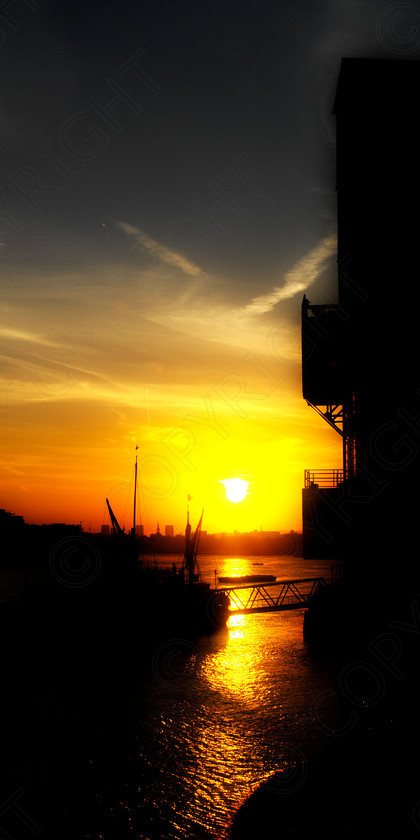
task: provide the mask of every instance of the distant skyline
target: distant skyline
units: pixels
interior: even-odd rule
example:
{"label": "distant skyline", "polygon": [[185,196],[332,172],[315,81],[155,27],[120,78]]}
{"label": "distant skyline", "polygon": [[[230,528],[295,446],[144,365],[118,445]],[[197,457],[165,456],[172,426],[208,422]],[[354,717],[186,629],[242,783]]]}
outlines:
{"label": "distant skyline", "polygon": [[[27,522],[70,521],[97,530],[109,521],[105,501],[108,496],[119,520],[130,524],[134,458],[138,450],[141,521],[147,533],[160,521],[183,531],[188,494],[193,525],[204,507],[205,530],[300,530],[303,469],[339,466],[342,441],[305,403],[300,392],[300,305],[304,291],[313,303],[336,302],[335,123],[331,112],[342,57],[417,58],[420,52],[419,10],[405,3],[315,2],[167,3],[41,3],[31,0],[11,6],[0,23],[0,64],[4,85],[1,98],[0,256],[1,260],[0,334],[1,372],[0,507],[22,515]],[[228,502],[221,481],[245,477],[250,491],[242,503]]]}

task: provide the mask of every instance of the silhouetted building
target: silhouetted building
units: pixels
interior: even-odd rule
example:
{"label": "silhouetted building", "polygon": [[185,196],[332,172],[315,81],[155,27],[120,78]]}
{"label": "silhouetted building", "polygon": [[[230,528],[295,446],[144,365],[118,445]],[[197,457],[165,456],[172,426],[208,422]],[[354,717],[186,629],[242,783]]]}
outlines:
{"label": "silhouetted building", "polygon": [[109,526],[110,525],[104,524],[101,527],[101,534],[107,536],[108,536],[110,531]]}
{"label": "silhouetted building", "polygon": [[165,528],[165,536],[168,537],[173,537],[174,535],[174,526],[172,525],[166,525]]}
{"label": "silhouetted building", "polygon": [[24,518],[22,516],[9,512],[4,509],[0,509],[0,529],[3,534],[5,530],[21,530],[25,524]]}
{"label": "silhouetted building", "polygon": [[420,80],[420,62],[408,60],[343,59],[335,98],[338,244],[338,304],[313,305],[304,297],[302,308],[302,377],[303,397],[342,437],[343,455],[341,467],[323,471],[306,470],[303,494],[303,556],[328,556],[345,560],[346,573],[360,576],[371,586],[377,585],[387,594],[394,591],[396,574],[400,587],[415,590],[418,576],[416,554],[411,535],[418,516],[417,490],[420,443],[420,403],[419,376],[416,371],[418,351],[418,304],[415,296],[418,271],[418,204],[420,169],[418,165],[419,132],[416,103]]}
{"label": "silhouetted building", "polygon": [[0,508],[0,565],[5,567],[10,566],[12,567],[21,563],[21,559],[18,555],[18,546],[21,541],[25,528],[25,522],[23,517]]}

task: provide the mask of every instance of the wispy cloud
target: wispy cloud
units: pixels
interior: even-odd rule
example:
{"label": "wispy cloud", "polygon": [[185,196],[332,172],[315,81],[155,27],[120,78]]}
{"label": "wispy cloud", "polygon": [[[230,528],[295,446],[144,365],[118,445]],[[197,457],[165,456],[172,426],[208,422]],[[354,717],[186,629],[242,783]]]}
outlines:
{"label": "wispy cloud", "polygon": [[292,298],[298,293],[304,291],[317,280],[328,259],[336,251],[336,234],[331,234],[326,237],[313,249],[296,263],[290,271],[285,275],[284,282],[281,286],[275,286],[269,293],[253,298],[251,302],[245,306],[243,312],[252,315],[263,314],[272,310],[279,302]]}
{"label": "wispy cloud", "polygon": [[[252,347],[266,354],[269,339],[266,323],[257,323],[258,316],[273,309],[276,304],[293,296],[316,280],[327,258],[333,253],[336,243],[335,236],[327,237],[302,259],[286,274],[283,285],[275,288],[267,294],[256,297],[247,304],[233,302],[225,291],[232,286],[228,282],[223,286],[219,278],[212,277],[212,283],[203,270],[176,252],[171,251],[134,226],[119,222],[119,226],[134,243],[158,258],[160,264],[152,271],[154,279],[142,304],[143,315],[152,323],[172,329],[177,336],[186,336],[195,342],[204,340],[207,344],[218,344],[220,348],[249,348],[252,334]],[[295,324],[284,320],[276,326],[276,340],[279,352],[284,359],[296,361],[300,356],[299,336]],[[160,285],[159,279],[165,263],[175,266],[188,276],[181,292],[177,287],[176,295],[169,295],[170,283],[166,287],[168,293],[163,296],[158,292]]]}
{"label": "wispy cloud", "polygon": [[60,346],[55,342],[53,342],[39,335],[11,327],[0,326],[0,338],[10,339],[20,341],[28,342],[45,346],[56,347]]}
{"label": "wispy cloud", "polygon": [[139,229],[124,223],[119,222],[118,224],[123,231],[134,240],[136,244],[163,262],[176,267],[185,273],[194,277],[199,277],[204,278],[206,275],[201,268],[185,258],[183,255],[169,249],[165,246],[149,237],[147,234]]}

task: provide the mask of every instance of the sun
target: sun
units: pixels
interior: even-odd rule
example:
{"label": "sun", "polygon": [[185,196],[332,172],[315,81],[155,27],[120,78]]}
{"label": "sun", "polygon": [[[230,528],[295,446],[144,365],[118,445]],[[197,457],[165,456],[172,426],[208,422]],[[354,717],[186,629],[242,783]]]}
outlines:
{"label": "sun", "polygon": [[248,488],[249,482],[239,478],[231,478],[233,479],[222,480],[221,483],[225,485],[226,497],[229,501],[236,503],[243,501],[248,493]]}

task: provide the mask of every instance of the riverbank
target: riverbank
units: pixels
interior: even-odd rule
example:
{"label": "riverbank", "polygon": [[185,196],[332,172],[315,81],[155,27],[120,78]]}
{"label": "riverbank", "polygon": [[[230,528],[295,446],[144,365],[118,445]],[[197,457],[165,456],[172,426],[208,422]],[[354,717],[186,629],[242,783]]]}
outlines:
{"label": "riverbank", "polygon": [[52,610],[39,605],[15,602],[0,605],[0,632],[7,642],[2,655],[2,695],[1,699],[2,735],[1,779],[2,801],[15,802],[19,810],[0,813],[0,833],[4,830],[12,837],[31,838],[35,833],[46,839],[78,840],[97,837],[103,830],[108,840],[118,840],[127,833],[128,812],[118,804],[125,800],[134,802],[135,785],[132,775],[134,760],[134,741],[132,726],[136,679],[129,653],[121,643],[121,634],[114,634],[115,624],[111,615],[105,623],[93,621],[81,607]]}
{"label": "riverbank", "polygon": [[257,835],[267,840],[276,840],[280,837],[306,838],[318,835],[329,840],[391,836],[409,838],[419,836],[419,791],[417,775],[413,769],[411,752],[407,745],[407,738],[412,739],[413,731],[391,721],[382,720],[358,731],[354,728],[348,736],[334,740],[323,759],[310,761],[306,765],[296,766],[293,773],[286,776],[275,776],[255,792],[240,809],[235,818],[231,834],[232,840],[254,840]]}

